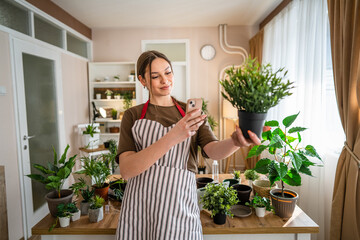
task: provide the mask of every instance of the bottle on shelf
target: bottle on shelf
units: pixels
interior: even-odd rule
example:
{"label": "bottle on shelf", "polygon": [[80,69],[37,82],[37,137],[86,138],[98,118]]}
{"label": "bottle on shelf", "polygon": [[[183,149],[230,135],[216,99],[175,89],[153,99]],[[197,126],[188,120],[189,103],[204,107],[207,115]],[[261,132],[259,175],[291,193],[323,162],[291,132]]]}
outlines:
{"label": "bottle on shelf", "polygon": [[212,177],[214,182],[219,183],[219,170],[218,161],[216,160],[214,160],[212,164]]}

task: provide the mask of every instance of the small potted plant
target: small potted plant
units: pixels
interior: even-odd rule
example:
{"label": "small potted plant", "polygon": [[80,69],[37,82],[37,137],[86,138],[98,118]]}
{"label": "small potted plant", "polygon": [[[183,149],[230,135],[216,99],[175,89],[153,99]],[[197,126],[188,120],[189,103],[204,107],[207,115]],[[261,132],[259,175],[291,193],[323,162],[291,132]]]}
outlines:
{"label": "small potted plant", "polygon": [[256,171],[252,169],[249,169],[244,172],[244,177],[245,175],[246,180],[248,180],[248,185],[250,186],[254,185],[252,183],[259,178],[259,176],[256,172]]}
{"label": "small potted plant", "polygon": [[50,190],[54,189],[55,190],[49,193],[44,197],[46,198],[51,215],[55,217],[57,212],[57,205],[61,203],[70,203],[73,195],[73,191],[69,189],[62,189],[63,186],[66,180],[70,175],[75,164],[76,155],[72,156],[67,161],[67,152],[69,148],[68,144],[59,160],[56,152],[53,146],[54,159],[52,163],[48,162],[46,165],[34,164],[33,163],[33,167],[41,172],[41,174],[31,174],[25,175],[33,180],[38,181],[44,184],[46,189]]}
{"label": "small potted plant", "polygon": [[105,91],[105,94],[107,99],[111,99],[111,98],[113,91],[112,91],[108,89]]}
{"label": "small potted plant", "polygon": [[93,123],[92,124],[88,124],[83,132],[82,138],[84,147],[86,148],[93,149],[98,148],[98,146],[100,142],[100,132],[96,126],[95,127]]}
{"label": "small potted plant", "polygon": [[93,184],[94,182],[93,187],[95,190],[95,195],[100,195],[103,199],[107,200],[108,199],[108,195],[109,183],[106,182],[111,174],[111,171],[108,164],[106,164],[103,158],[95,159],[88,157],[82,157],[81,160],[83,169],[79,171],[75,172],[78,174],[84,174],[90,177],[91,177]]}
{"label": "small potted plant", "polygon": [[246,205],[254,208],[257,216],[260,217],[264,217],[265,215],[265,211],[271,211],[272,209],[270,202],[270,199],[263,197],[262,197],[257,194],[256,194],[252,200],[251,199],[250,203],[246,203]]}
{"label": "small potted plant", "polygon": [[272,189],[270,192],[272,203],[276,214],[283,218],[288,218],[292,216],[298,196],[298,195],[294,190],[285,189],[284,183],[285,183],[291,186],[301,186],[301,174],[312,176],[309,166],[321,166],[310,160],[310,158],[316,158],[322,161],[315,148],[311,145],[307,145],[303,147],[301,134],[299,134],[307,128],[296,126],[298,127],[290,127],[296,119],[299,113],[284,118],[282,122],[284,126],[283,130],[280,127],[279,122],[275,120],[266,122],[264,126],[271,126],[273,130],[263,132],[262,137],[264,140],[261,145],[254,146],[250,151],[247,158],[260,155],[266,148],[273,159],[265,158],[258,161],[254,169],[257,172],[263,174],[267,174],[271,185],[276,181],[280,181],[281,185],[281,188]]}
{"label": "small potted plant", "polygon": [[120,77],[121,76],[118,75],[114,76],[114,81],[120,81]]}
{"label": "small potted plant", "polygon": [[95,195],[95,196],[92,201],[90,206],[88,216],[89,214],[89,221],[94,223],[102,220],[104,215],[103,210],[103,206],[104,200],[102,197]]}
{"label": "small potted plant", "polygon": [[81,211],[77,208],[76,203],[77,202],[72,202],[72,203],[67,204],[68,210],[72,215],[71,216],[71,221],[76,221],[80,219]]}
{"label": "small potted plant", "polygon": [[247,58],[242,67],[238,68],[233,67],[226,70],[227,78],[219,81],[224,90],[221,95],[236,108],[238,109],[239,125],[245,138],[249,138],[248,133],[249,129],[260,137],[261,133],[268,110],[278,104],[280,100],[287,96],[291,95],[290,91],[293,87],[291,81],[281,82],[286,76],[288,72],[281,68],[274,72],[270,64],[264,65],[260,65],[255,59]]}
{"label": "small potted plant", "polygon": [[117,93],[114,94],[114,99],[119,99],[117,100],[121,99],[121,94],[117,92]]}
{"label": "small potted plant", "polygon": [[218,184],[210,183],[205,188],[205,192],[201,198],[200,203],[203,204],[203,208],[211,211],[211,215],[214,219],[214,223],[220,225],[225,224],[226,220],[226,216],[234,216],[230,211],[230,207],[238,203],[236,192],[232,187],[227,187],[222,184]]}
{"label": "small potted plant", "polygon": [[112,116],[113,120],[116,120],[117,118],[117,110],[116,109],[112,109]]}
{"label": "small potted plant", "polygon": [[90,206],[92,198],[94,197],[94,193],[95,189],[90,190],[88,185],[87,187],[86,185],[86,189],[81,189],[81,195],[83,199],[80,203],[80,207],[81,213],[82,215],[86,215],[88,214],[88,210]]}
{"label": "small potted plant", "polygon": [[72,215],[70,211],[69,210],[69,202],[68,204],[64,204],[62,203],[57,206],[57,216],[59,220],[60,224],[60,227],[64,227],[62,228],[69,226],[70,222],[70,218]]}

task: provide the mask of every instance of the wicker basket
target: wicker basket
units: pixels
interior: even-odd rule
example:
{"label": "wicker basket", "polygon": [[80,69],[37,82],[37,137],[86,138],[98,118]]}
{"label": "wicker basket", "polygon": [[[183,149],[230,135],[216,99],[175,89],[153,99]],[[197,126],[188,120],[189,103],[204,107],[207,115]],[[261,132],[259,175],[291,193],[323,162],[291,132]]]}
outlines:
{"label": "wicker basket", "polygon": [[268,180],[255,180],[252,185],[254,190],[254,196],[257,192],[259,196],[263,197],[270,198],[270,190],[278,187],[276,183],[270,188],[270,181]]}

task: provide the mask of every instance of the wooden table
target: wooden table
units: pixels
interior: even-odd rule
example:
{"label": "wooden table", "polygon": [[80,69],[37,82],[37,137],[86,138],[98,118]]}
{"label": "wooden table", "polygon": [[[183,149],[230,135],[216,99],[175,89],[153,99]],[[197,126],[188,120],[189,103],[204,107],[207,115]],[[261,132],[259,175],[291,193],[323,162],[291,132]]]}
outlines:
{"label": "wooden table", "polygon": [[[273,239],[279,240],[283,239],[306,240],[310,240],[311,233],[319,233],[319,226],[297,206],[291,219],[282,219],[268,211],[264,218],[258,218],[254,212],[249,217],[243,218],[234,217],[234,218],[227,217],[227,222],[223,225],[216,225],[206,211],[201,211],[201,220],[203,229],[204,239],[208,240],[217,239]],[[71,222],[69,227],[65,228],[55,228],[49,233],[48,229],[55,219],[52,216],[48,215],[32,228],[32,235],[41,235],[43,240],[56,239],[72,239],[83,240],[100,239],[104,240],[111,239],[113,240],[115,235],[120,211],[120,203],[109,200],[110,209],[109,213],[104,213],[104,219],[98,223],[90,223],[87,216],[81,216],[80,220],[75,222]],[[219,174],[220,181],[227,178],[232,178],[232,174]],[[242,183],[247,184],[242,174]],[[203,177],[207,176],[211,178],[211,175],[200,175]]]}

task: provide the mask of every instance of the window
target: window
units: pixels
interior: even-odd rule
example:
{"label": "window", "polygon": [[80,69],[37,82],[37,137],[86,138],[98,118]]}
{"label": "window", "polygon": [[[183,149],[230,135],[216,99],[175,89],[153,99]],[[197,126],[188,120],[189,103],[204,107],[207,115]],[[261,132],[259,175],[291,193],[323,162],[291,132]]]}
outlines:
{"label": "window", "polygon": [[58,47],[62,48],[63,46],[62,33],[62,29],[59,28],[42,18],[35,14],[34,18],[35,38],[43,41]]}
{"label": "window", "polygon": [[0,1],[0,24],[30,36],[30,34],[29,14],[28,11],[19,5],[15,3],[8,1],[2,1],[4,0]]}
{"label": "window", "polygon": [[88,57],[88,53],[87,42],[83,41],[69,33],[67,33],[67,50],[76,54],[82,56],[86,58]]}

